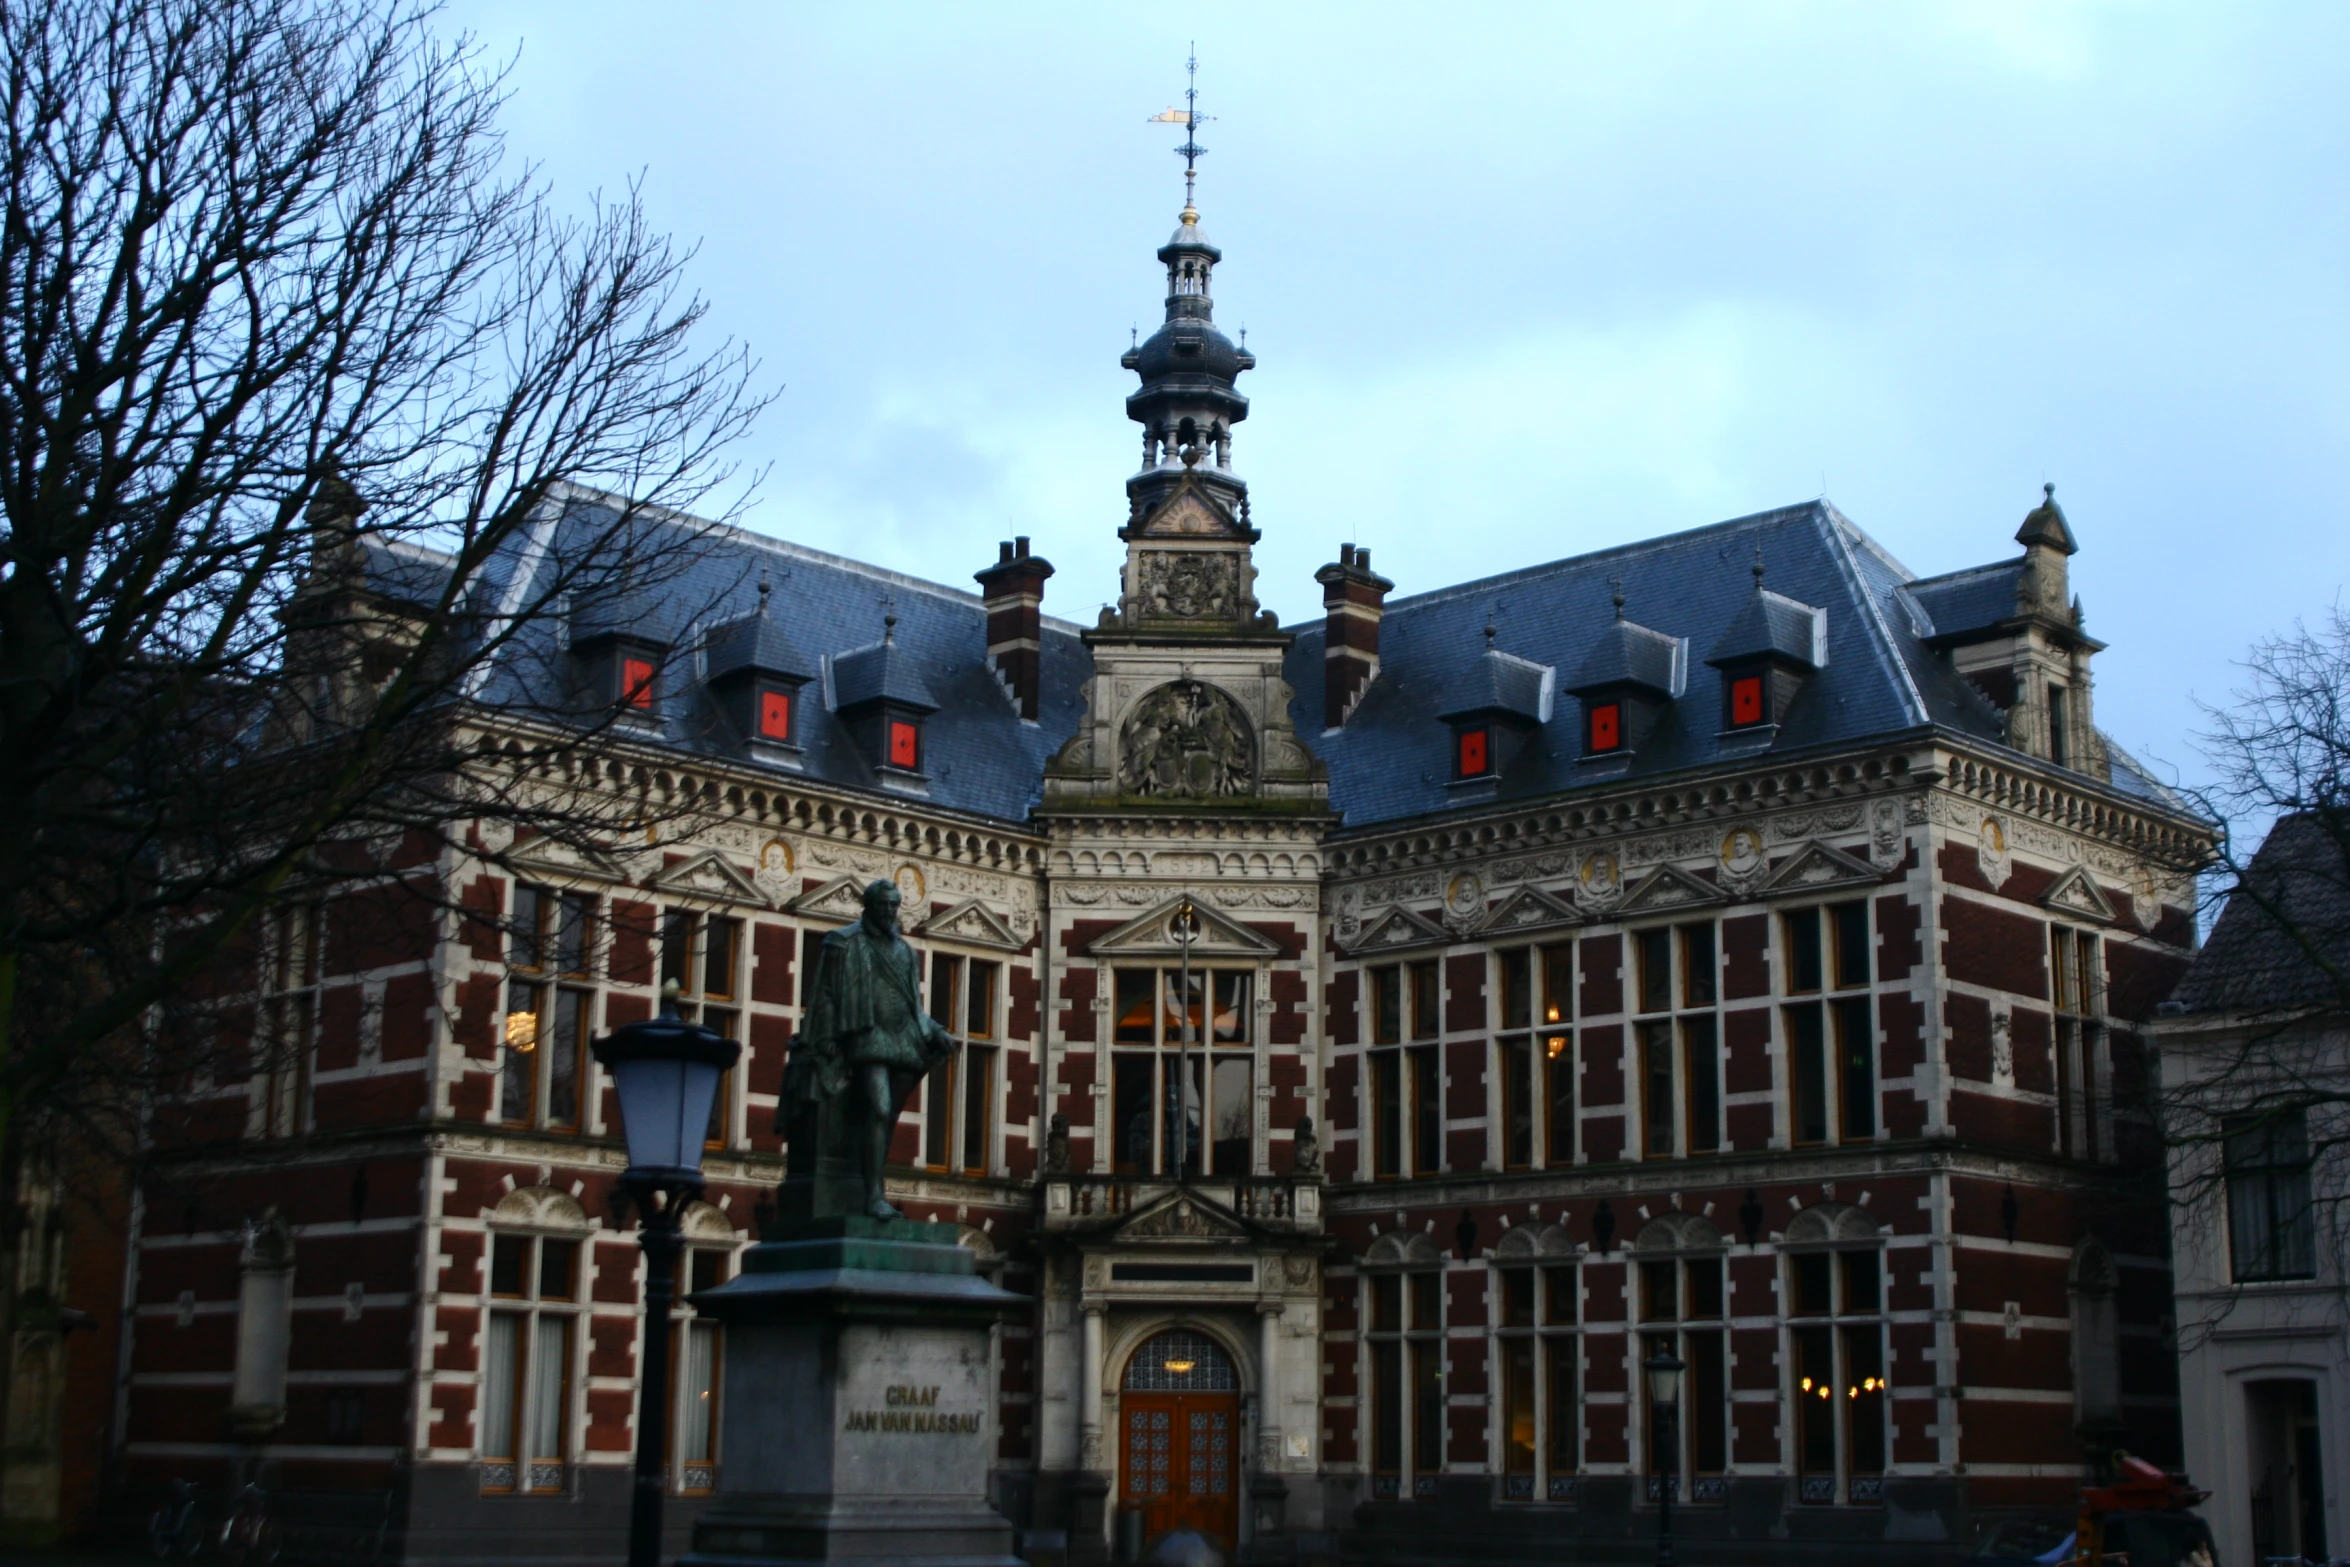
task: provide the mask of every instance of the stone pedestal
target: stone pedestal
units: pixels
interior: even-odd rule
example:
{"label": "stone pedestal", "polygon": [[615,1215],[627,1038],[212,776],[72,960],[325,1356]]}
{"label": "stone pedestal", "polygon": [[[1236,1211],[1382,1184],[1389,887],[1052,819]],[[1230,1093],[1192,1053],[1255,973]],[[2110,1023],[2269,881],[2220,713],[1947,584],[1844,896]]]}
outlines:
{"label": "stone pedestal", "polygon": [[727,1326],[718,1494],[701,1518],[681,1567],[764,1567],[849,1562],[882,1567],[1015,1567],[1011,1525],[986,1499],[996,1435],[988,1360],[990,1328],[1030,1303],[981,1279],[951,1226],[836,1217],[803,1221],[747,1252],[739,1277],[692,1300]]}

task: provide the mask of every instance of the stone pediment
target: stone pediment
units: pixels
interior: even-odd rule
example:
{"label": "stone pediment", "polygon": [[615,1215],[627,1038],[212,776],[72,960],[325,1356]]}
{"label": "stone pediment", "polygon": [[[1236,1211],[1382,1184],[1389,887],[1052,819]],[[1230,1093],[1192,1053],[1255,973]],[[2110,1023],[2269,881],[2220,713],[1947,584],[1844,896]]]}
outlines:
{"label": "stone pediment", "polygon": [[1477,929],[1480,936],[1502,936],[1580,922],[1583,916],[1571,906],[1533,886],[1525,886],[1505,898]]}
{"label": "stone pediment", "polygon": [[928,939],[939,939],[1012,951],[1022,950],[1027,944],[977,898],[971,898],[944,910],[923,923],[916,934]]}
{"label": "stone pediment", "polygon": [[1616,911],[1618,917],[1625,918],[1647,914],[1665,913],[1723,902],[1722,890],[1697,877],[1668,864],[1659,866],[1628,890]]}
{"label": "stone pediment", "polygon": [[1180,487],[1160,506],[1145,519],[1139,531],[1143,537],[1174,537],[1198,539],[1228,539],[1242,536],[1242,530],[1230,513],[1188,482]]}
{"label": "stone pediment", "polygon": [[1117,1240],[1247,1240],[1255,1238],[1251,1229],[1224,1209],[1192,1193],[1179,1190],[1169,1194],[1131,1217],[1114,1232]]}
{"label": "stone pediment", "polygon": [[1803,892],[1846,885],[1871,884],[1882,882],[1884,873],[1874,865],[1822,843],[1813,842],[1808,844],[1767,879],[1762,888],[1766,894]]}
{"label": "stone pediment", "polygon": [[753,880],[715,850],[707,850],[684,860],[655,876],[648,884],[653,891],[766,907],[769,899]]}
{"label": "stone pediment", "polygon": [[850,874],[844,874],[788,902],[785,906],[786,912],[799,915],[836,918],[845,923],[862,918],[865,880]]}
{"label": "stone pediment", "polygon": [[2041,905],[2051,910],[2104,923],[2114,923],[2117,918],[2115,910],[2095,881],[2083,868],[2075,867],[2060,877],[2040,898]]}
{"label": "stone pediment", "polygon": [[[1173,922],[1181,898],[1169,898],[1148,912],[1103,935],[1084,949],[1089,956],[1181,958],[1186,945],[1174,935]],[[1280,955],[1283,949],[1278,944],[1198,899],[1192,900],[1199,934],[1188,944],[1192,958],[1202,961],[1223,958],[1271,959]]]}
{"label": "stone pediment", "polygon": [[504,858],[508,867],[521,877],[543,877],[550,880],[582,879],[613,883],[626,883],[630,878],[615,860],[598,850],[572,845],[556,839],[540,837],[513,850]]}
{"label": "stone pediment", "polygon": [[1397,906],[1373,924],[1347,950],[1349,956],[1361,956],[1419,946],[1451,943],[1454,938],[1444,927],[1408,909]]}

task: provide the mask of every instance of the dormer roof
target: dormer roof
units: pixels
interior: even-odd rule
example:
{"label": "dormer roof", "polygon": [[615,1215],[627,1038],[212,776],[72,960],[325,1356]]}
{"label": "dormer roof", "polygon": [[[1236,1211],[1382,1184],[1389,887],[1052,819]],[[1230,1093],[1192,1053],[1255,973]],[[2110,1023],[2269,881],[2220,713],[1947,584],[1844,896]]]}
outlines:
{"label": "dormer roof", "polygon": [[802,682],[813,677],[813,664],[793,644],[782,627],[763,608],[710,629],[706,642],[706,679],[713,682],[741,673],[763,674]]}
{"label": "dormer roof", "polygon": [[843,712],[872,703],[887,702],[928,713],[938,707],[919,667],[918,660],[896,643],[893,630],[883,641],[837,656],[832,667],[836,707]]}
{"label": "dormer roof", "polygon": [[1618,617],[1603,629],[1567,690],[1577,693],[1618,686],[1631,686],[1667,699],[1680,696],[1685,680],[1686,640]]}
{"label": "dormer roof", "polygon": [[1449,708],[1438,716],[1447,722],[1488,715],[1514,716],[1537,724],[1549,721],[1555,677],[1554,668],[1488,647],[1459,687]]}
{"label": "dormer roof", "polygon": [[1811,671],[1827,662],[1826,611],[1758,586],[1715,644],[1706,662],[1716,667],[1770,657]]}

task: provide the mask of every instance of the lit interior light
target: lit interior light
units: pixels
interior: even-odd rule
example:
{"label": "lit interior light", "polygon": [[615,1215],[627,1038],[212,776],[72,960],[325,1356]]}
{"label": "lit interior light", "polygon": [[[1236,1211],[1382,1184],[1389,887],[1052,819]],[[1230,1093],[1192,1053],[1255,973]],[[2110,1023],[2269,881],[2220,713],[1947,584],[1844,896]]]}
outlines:
{"label": "lit interior light", "polygon": [[1823,1382],[1817,1389],[1819,1396],[1824,1400],[1832,1398],[1832,1389]]}
{"label": "lit interior light", "polygon": [[1568,1042],[1565,1036],[1561,1035],[1548,1037],[1546,1044],[1546,1054],[1549,1059],[1557,1059],[1565,1052]]}
{"label": "lit interior light", "polygon": [[530,1053],[535,1047],[538,1028],[538,1020],[536,1014],[525,1012],[508,1013],[505,1026],[505,1044],[518,1053]]}
{"label": "lit interior light", "polygon": [[1814,1387],[1813,1379],[1806,1377],[1801,1380],[1801,1389],[1805,1392],[1810,1392]]}
{"label": "lit interior light", "polygon": [[1164,1369],[1171,1373],[1179,1375],[1187,1374],[1194,1369],[1196,1362],[1188,1359],[1179,1360],[1171,1359],[1163,1362]]}

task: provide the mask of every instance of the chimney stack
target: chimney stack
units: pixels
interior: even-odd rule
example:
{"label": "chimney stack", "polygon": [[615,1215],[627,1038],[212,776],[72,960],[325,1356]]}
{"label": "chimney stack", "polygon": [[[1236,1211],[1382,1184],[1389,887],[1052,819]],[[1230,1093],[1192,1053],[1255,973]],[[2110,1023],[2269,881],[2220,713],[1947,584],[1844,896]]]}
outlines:
{"label": "chimney stack", "polygon": [[998,562],[974,575],[982,588],[987,617],[987,658],[1025,721],[1038,718],[1041,689],[1041,599],[1045,581],[1055,570],[1048,560],[1030,555],[1028,536],[1000,543]]}
{"label": "chimney stack", "polygon": [[1325,730],[1340,728],[1379,671],[1379,629],[1384,597],[1394,584],[1370,570],[1370,551],[1345,542],[1340,548],[1339,560],[1318,570],[1315,579],[1323,585],[1326,613],[1325,660]]}

